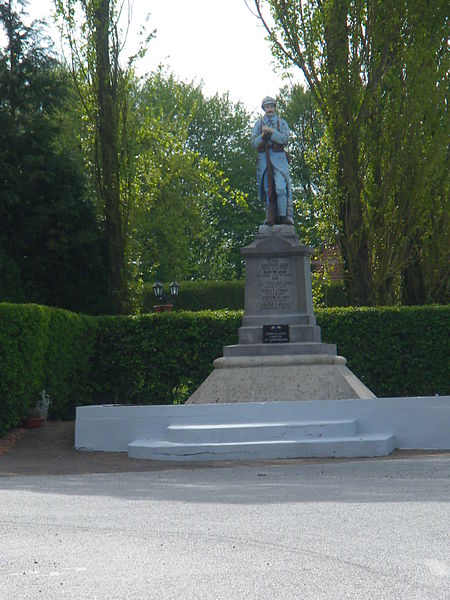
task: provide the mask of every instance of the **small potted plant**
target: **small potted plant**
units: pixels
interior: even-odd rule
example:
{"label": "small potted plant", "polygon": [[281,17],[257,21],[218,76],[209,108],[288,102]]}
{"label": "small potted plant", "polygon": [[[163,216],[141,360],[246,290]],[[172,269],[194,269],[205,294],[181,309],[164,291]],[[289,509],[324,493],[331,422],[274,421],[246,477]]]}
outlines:
{"label": "small potted plant", "polygon": [[42,417],[38,408],[35,407],[28,410],[25,420],[24,425],[26,429],[32,429],[37,428],[42,426],[44,422],[44,418]]}
{"label": "small potted plant", "polygon": [[50,401],[48,394],[46,394],[45,390],[41,390],[40,397],[35,406],[28,411],[25,421],[25,427],[29,429],[41,427],[47,418]]}
{"label": "small potted plant", "polygon": [[50,398],[48,394],[46,392],[44,388],[40,393],[40,397],[36,405],[41,417],[45,420],[47,420],[48,412],[50,404]]}

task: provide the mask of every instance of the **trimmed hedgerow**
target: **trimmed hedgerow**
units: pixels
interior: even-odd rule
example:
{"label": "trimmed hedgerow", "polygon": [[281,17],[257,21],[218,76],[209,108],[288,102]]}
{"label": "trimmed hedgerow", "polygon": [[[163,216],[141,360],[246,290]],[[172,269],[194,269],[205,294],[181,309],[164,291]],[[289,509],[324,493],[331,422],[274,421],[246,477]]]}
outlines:
{"label": "trimmed hedgerow", "polygon": [[[223,345],[237,343],[237,333],[242,317],[242,312],[220,311],[166,313],[130,318],[124,317],[100,319],[101,339],[98,343],[95,360],[98,378],[93,397],[95,402],[109,402],[162,404],[185,400],[212,370],[212,361],[222,354]],[[317,320],[322,329],[322,341],[337,343],[339,353],[347,358],[349,368],[378,396],[432,395],[449,393],[448,338],[450,307],[431,306],[427,307],[371,308],[345,308],[321,309],[316,311]]]}
{"label": "trimmed hedgerow", "polygon": [[50,418],[68,418],[73,416],[76,404],[83,401],[89,393],[89,388],[92,365],[91,357],[97,335],[97,325],[94,318],[75,314],[64,310],[35,305],[19,305],[0,302],[0,435],[18,424],[26,415],[30,408],[35,406],[41,391],[45,389],[52,401],[49,414]]}
{"label": "trimmed hedgerow", "polygon": [[0,304],[0,435],[17,424],[31,406],[35,404],[38,399],[38,392],[43,389],[44,375],[44,360],[47,343],[47,333],[49,317],[48,308],[35,305],[28,305]]}
{"label": "trimmed hedgerow", "polygon": [[334,307],[348,307],[348,302],[346,296],[343,282],[337,281],[333,281],[331,282],[322,284],[321,289],[323,296],[324,307],[325,306],[329,308]]}
{"label": "trimmed hedgerow", "polygon": [[242,319],[242,313],[204,311],[200,312],[177,312],[146,315],[135,317],[104,317],[99,319],[100,333],[97,344],[95,359],[96,379],[94,395],[97,402],[113,402],[137,404],[166,404],[186,399],[212,370],[212,361],[222,355],[222,346],[237,342],[237,331]]}
{"label": "trimmed hedgerow", "polygon": [[[40,390],[45,389],[52,400],[49,418],[72,418],[77,405],[119,402],[126,404],[165,404],[184,401],[211,372],[213,360],[222,354],[222,346],[237,343],[237,334],[242,318],[242,311],[173,312],[132,317],[89,317],[54,308],[31,305],[0,304],[0,435],[18,424],[38,399]],[[321,327],[323,341],[337,343],[339,353],[347,358],[349,368],[379,397],[445,394],[450,394],[449,350],[450,306],[429,306],[425,307],[320,309],[316,311],[317,321]]]}
{"label": "trimmed hedgerow", "polygon": [[55,419],[66,419],[75,417],[75,406],[82,404],[89,404],[91,401],[93,384],[92,383],[95,345],[99,334],[99,324],[96,318],[77,314],[61,309],[51,309],[48,333],[48,342],[45,357],[45,374],[44,387],[51,399],[49,417]]}
{"label": "trimmed hedgerow", "polygon": [[316,310],[317,323],[321,326],[323,341],[337,343],[339,354],[346,357],[348,367],[379,397],[439,395],[446,395],[450,393],[449,343],[450,319],[450,306],[425,306],[417,307],[339,308]]}
{"label": "trimmed hedgerow", "polygon": [[[163,284],[165,296],[168,302],[173,303],[175,311],[188,311],[221,310],[225,309],[232,310],[240,310],[244,308],[244,280],[230,280],[228,281],[184,281],[180,282],[180,294],[175,298],[170,298],[169,283]],[[162,303],[154,297],[152,284],[144,283],[143,302],[143,312],[151,312],[154,305]]]}
{"label": "trimmed hedgerow", "polygon": [[[175,311],[181,311],[221,310],[225,309],[232,310],[242,310],[244,306],[244,290],[245,284],[244,280],[231,280],[229,281],[184,281],[180,283],[180,294],[175,298],[170,297],[169,284],[163,284],[165,297],[168,303],[173,303]],[[348,306],[342,282],[321,283],[320,295],[324,305],[328,307]],[[154,297],[152,283],[144,284],[142,309],[144,313],[152,312],[154,305],[162,303]]]}

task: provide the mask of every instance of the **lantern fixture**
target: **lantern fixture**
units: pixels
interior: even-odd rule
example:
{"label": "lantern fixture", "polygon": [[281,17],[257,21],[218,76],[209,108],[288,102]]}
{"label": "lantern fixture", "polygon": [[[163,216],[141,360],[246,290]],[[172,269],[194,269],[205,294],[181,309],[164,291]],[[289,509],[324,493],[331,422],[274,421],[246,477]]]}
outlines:
{"label": "lantern fixture", "polygon": [[156,281],[154,285],[153,286],[153,291],[156,298],[161,299],[163,295],[163,287],[161,283],[162,282]]}
{"label": "lantern fixture", "polygon": [[171,282],[170,287],[170,292],[171,296],[177,296],[179,292],[180,287],[176,280],[175,280]]}

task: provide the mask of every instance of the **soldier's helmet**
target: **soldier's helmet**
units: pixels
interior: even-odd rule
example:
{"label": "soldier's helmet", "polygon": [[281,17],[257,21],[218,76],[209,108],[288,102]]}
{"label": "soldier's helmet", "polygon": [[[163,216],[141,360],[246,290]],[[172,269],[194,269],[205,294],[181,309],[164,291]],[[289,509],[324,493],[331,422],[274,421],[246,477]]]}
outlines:
{"label": "soldier's helmet", "polygon": [[276,106],[276,102],[275,99],[269,96],[267,96],[262,100],[261,107],[264,109],[265,106],[271,104],[275,106]]}

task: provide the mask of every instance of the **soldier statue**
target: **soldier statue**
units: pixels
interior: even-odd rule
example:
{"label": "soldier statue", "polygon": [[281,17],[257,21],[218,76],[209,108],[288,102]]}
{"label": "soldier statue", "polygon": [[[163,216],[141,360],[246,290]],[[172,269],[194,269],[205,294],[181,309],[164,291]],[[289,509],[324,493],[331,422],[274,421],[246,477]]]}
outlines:
{"label": "soldier statue", "polygon": [[290,134],[288,124],[276,114],[276,100],[267,95],[262,102],[263,116],[257,120],[253,128],[251,140],[253,147],[258,150],[257,173],[258,192],[261,199],[265,202],[266,210],[266,217],[265,224],[271,225],[278,224],[294,225],[293,215],[292,188],[289,170],[288,156],[285,150]]}

